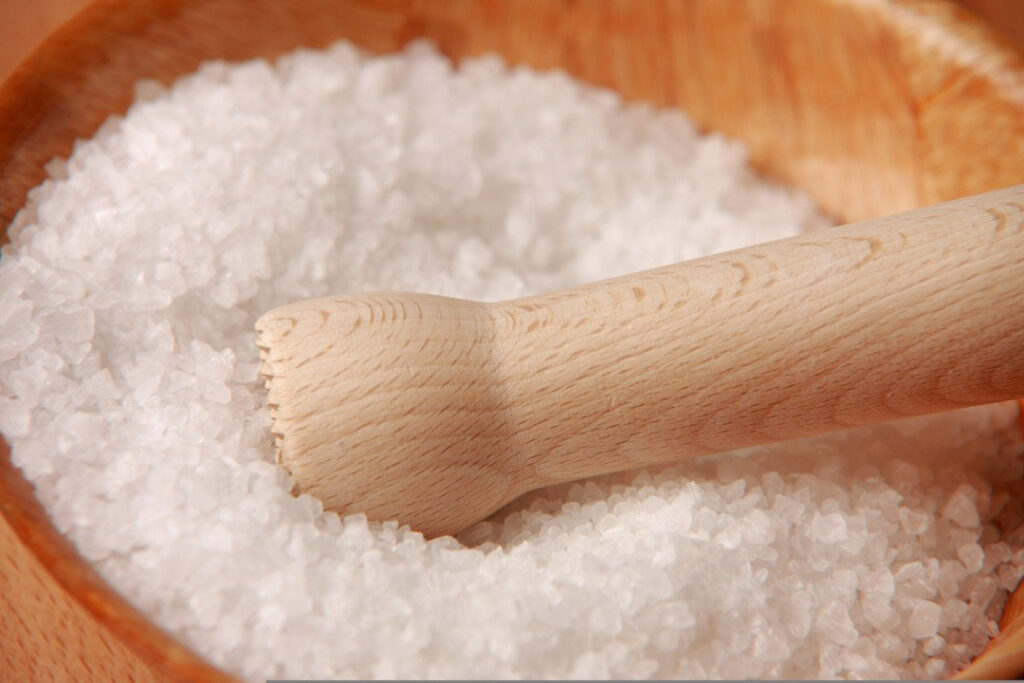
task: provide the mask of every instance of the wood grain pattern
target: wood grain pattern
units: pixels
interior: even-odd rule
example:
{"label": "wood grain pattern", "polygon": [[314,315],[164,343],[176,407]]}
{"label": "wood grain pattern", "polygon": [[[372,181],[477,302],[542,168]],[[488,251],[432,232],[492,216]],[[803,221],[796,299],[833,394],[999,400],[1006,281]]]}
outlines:
{"label": "wood grain pattern", "polygon": [[89,0],[33,0],[29,3],[22,0],[0,0],[0,84],[19,63],[52,32],[87,4]]}
{"label": "wood grain pattern", "polygon": [[1018,0],[957,0],[965,7],[976,13],[990,26],[997,31],[1005,35],[1019,50],[1024,50],[1024,4]]}
{"label": "wood grain pattern", "polygon": [[130,606],[98,576],[51,524],[29,485],[11,463],[7,444],[0,441],[0,681],[230,681],[229,677],[209,666]]}
{"label": "wood grain pattern", "polygon": [[[27,191],[44,179],[46,161],[69,153],[74,139],[90,136],[108,115],[124,112],[131,101],[134,80],[151,77],[166,83],[194,69],[203,59],[273,57],[300,45],[319,47],[343,36],[373,51],[391,51],[418,35],[433,39],[453,58],[497,50],[516,63],[563,68],[578,77],[619,89],[628,97],[689,109],[703,125],[747,140],[757,166],[805,188],[841,219],[854,220],[1024,182],[1020,57],[994,31],[945,0],[687,0],[547,2],[543,0],[443,0],[99,0],[35,51],[0,89],[0,228],[4,228],[23,204]],[[27,551],[53,579],[17,584],[38,597],[10,603],[16,614],[47,604],[52,616],[18,619],[27,626],[13,641],[33,655],[6,659],[4,663],[34,661],[34,669],[8,668],[0,677],[65,677],[64,656],[49,649],[46,631],[53,622],[74,622],[66,613],[94,598],[101,604],[109,593],[87,591],[72,581],[32,539],[55,532],[43,515],[21,525],[10,522],[32,499],[9,494],[12,486],[25,484],[16,469],[0,470],[0,499],[11,503],[2,511],[14,535],[0,534],[0,559]],[[86,647],[81,654],[94,672],[99,661],[119,678],[135,670],[113,660],[136,658],[157,677],[189,678],[197,661],[171,660],[163,670],[138,653],[164,650],[163,641],[148,631],[123,628],[124,620],[98,618],[97,607],[78,612],[85,621],[73,629],[100,629],[125,648]],[[1003,671],[1024,673],[1020,647],[1003,660],[1018,668]],[[92,571],[74,554],[66,561],[85,576]],[[115,601],[107,607],[115,612],[125,607]]]}
{"label": "wood grain pattern", "polygon": [[[18,64],[54,31],[88,4],[91,0],[35,0],[28,2],[21,0],[0,0],[0,83],[6,78]],[[977,14],[995,31],[1003,34],[1019,48],[1024,48],[1024,4],[1017,0],[955,0],[960,4]]]}
{"label": "wood grain pattern", "polygon": [[430,38],[454,59],[498,50],[511,61],[541,68],[563,68],[578,78],[620,90],[626,97],[686,109],[700,124],[746,140],[756,165],[810,191],[823,206],[845,220],[859,220],[1024,182],[1024,62],[1008,43],[972,15],[943,0],[758,0],[746,3],[693,0],[640,3],[622,0],[557,3],[535,0],[479,3],[472,1],[305,0],[283,3],[272,0],[139,0],[99,0],[40,48],[32,63],[12,73],[0,103],[0,225],[10,221],[29,188],[42,181],[47,160],[68,154],[73,138],[89,136],[110,113],[124,111],[132,99],[134,81],[145,76],[166,82],[195,68],[203,59],[273,57],[299,44],[316,47],[344,37],[375,51],[393,51],[416,36]]}
{"label": "wood grain pattern", "polygon": [[1000,634],[991,641],[983,652],[971,665],[952,678],[962,680],[1020,679],[1022,675],[1021,654],[1024,649],[1024,592],[1019,585],[1005,607],[1000,623]]}
{"label": "wood grain pattern", "polygon": [[1024,389],[1024,189],[1023,185],[945,204],[726,253],[559,292],[492,305],[402,292],[321,298],[285,306],[265,314],[257,324],[280,459],[301,488],[323,500],[329,509],[406,523],[430,536],[454,535],[529,490],[596,475],[909,416],[1013,399]]}

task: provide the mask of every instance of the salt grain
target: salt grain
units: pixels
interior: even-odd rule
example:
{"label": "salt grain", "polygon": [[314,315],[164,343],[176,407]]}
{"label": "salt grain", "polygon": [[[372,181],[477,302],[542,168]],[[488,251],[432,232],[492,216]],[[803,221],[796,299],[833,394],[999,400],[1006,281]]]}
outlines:
{"label": "salt grain", "polygon": [[913,609],[908,622],[908,631],[911,637],[919,640],[934,637],[939,629],[942,608],[937,604],[929,601],[919,601]]}
{"label": "salt grain", "polygon": [[984,552],[977,543],[973,542],[959,546],[956,551],[957,557],[961,560],[968,572],[976,572],[982,569],[985,556]]}
{"label": "salt grain", "polygon": [[925,533],[930,527],[930,515],[925,512],[911,510],[902,506],[899,510],[899,518],[902,529],[909,534],[919,535]]}
{"label": "salt grain", "polygon": [[808,533],[811,538],[822,543],[836,543],[846,538],[848,529],[846,520],[840,513],[830,513],[832,514],[822,515],[818,514],[812,519],[808,529]]}
{"label": "salt grain", "polygon": [[980,523],[978,508],[972,497],[973,489],[968,485],[962,485],[953,492],[942,511],[944,516],[964,528],[976,528]]}
{"label": "salt grain", "polygon": [[823,607],[818,616],[817,624],[822,636],[827,640],[835,642],[839,645],[852,646],[856,641],[859,634],[845,606],[837,601],[832,601]]}
{"label": "salt grain", "polygon": [[936,677],[960,669],[994,631],[989,615],[1021,573],[1022,447],[1012,408],[984,408],[754,449],[653,471],[626,473],[529,495],[459,538],[428,541],[409,529],[326,513],[315,499],[291,496],[291,479],[275,465],[252,325],[261,312],[296,299],[353,291],[401,289],[488,300],[509,298],[669,263],[826,225],[806,197],[759,178],[746,168],[743,148],[716,135],[701,136],[683,115],[630,104],[559,74],[507,68],[492,56],[463,62],[458,70],[423,44],[394,56],[372,59],[343,43],[322,52],[300,51],[276,63],[208,64],[168,89],[151,82],[125,117],[108,122],[65,163],[57,162],[13,224],[0,261],[0,426],[56,524],[124,595],[213,663],[249,679],[323,677]]}
{"label": "salt grain", "polygon": [[940,659],[934,658],[927,661],[923,669],[926,678],[934,680],[942,679],[947,667],[946,662]]}

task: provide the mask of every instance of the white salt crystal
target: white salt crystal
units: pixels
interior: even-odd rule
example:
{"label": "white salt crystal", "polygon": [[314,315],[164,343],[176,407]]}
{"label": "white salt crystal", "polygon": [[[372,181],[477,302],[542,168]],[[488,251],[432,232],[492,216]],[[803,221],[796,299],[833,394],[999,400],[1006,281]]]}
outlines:
{"label": "white salt crystal", "polygon": [[816,514],[812,519],[808,527],[808,533],[811,538],[822,543],[836,543],[846,538],[848,532],[846,519],[840,513],[832,513],[824,515]]}
{"label": "white salt crystal", "polygon": [[1011,591],[1015,590],[1024,575],[1024,566],[1009,564],[1001,564],[997,570],[997,574],[999,585],[1002,590]]}
{"label": "white salt crystal", "polygon": [[968,604],[962,600],[958,599],[950,599],[943,602],[942,628],[961,628],[971,610]]}
{"label": "white salt crystal", "polygon": [[887,468],[891,479],[895,488],[900,491],[905,491],[909,492],[919,482],[920,471],[918,467],[901,459],[897,459],[887,463]]}
{"label": "white salt crystal", "polygon": [[889,600],[874,596],[867,596],[860,603],[861,610],[864,617],[867,622],[876,629],[880,630],[884,630],[895,620],[899,619],[898,615],[891,605]]}
{"label": "white salt crystal", "polygon": [[924,642],[922,650],[928,657],[933,657],[940,654],[943,650],[947,642],[940,636],[937,635]]}
{"label": "white salt crystal", "polygon": [[843,652],[840,659],[842,668],[855,674],[869,667],[870,663],[866,657],[850,652]]}
{"label": "white salt crystal", "polygon": [[984,552],[978,544],[973,542],[962,545],[957,548],[957,556],[969,572],[976,572],[981,570],[985,556]]}
{"label": "white salt crystal", "polygon": [[792,651],[792,645],[789,639],[772,628],[768,628],[758,632],[754,637],[752,648],[752,654],[756,659],[766,662],[779,662],[787,660],[790,656]]}
{"label": "white salt crystal", "polygon": [[[3,321],[4,334],[0,338],[0,362],[14,358],[37,340],[39,336],[39,325],[29,318],[28,310],[21,309]],[[4,312],[0,311],[0,319]]]}
{"label": "white salt crystal", "polygon": [[856,642],[859,634],[854,625],[845,606],[840,601],[832,601],[825,605],[818,614],[817,621],[817,626],[823,637],[840,645],[849,646]]}
{"label": "white salt crystal", "polygon": [[775,533],[772,528],[772,523],[770,518],[762,509],[753,510],[742,517],[740,522],[744,543],[756,545],[762,545],[770,543],[774,538]]}
{"label": "white salt crystal", "polygon": [[714,542],[727,549],[734,549],[739,547],[743,539],[741,527],[736,526],[729,526],[714,536]]}
{"label": "white salt crystal", "polygon": [[856,571],[852,569],[840,569],[833,572],[832,576],[833,584],[836,589],[837,595],[847,595],[852,598],[856,591],[859,583],[859,579]]}
{"label": "white salt crystal", "polygon": [[118,400],[125,394],[114,381],[108,368],[102,368],[89,377],[82,385],[83,389],[97,398],[101,400]]}
{"label": "white salt crystal", "polygon": [[36,404],[40,394],[44,389],[49,380],[49,374],[45,368],[35,366],[31,366],[20,370],[12,370],[4,379],[4,385],[10,396],[30,406]]}
{"label": "white salt crystal", "polygon": [[897,659],[906,657],[914,641],[906,642],[894,633],[883,632],[873,636],[872,640],[876,646],[878,655],[887,659]]}
{"label": "white salt crystal", "polygon": [[934,637],[938,631],[942,610],[938,604],[928,601],[920,601],[915,606],[908,622],[908,628],[910,636],[919,640]]}
{"label": "white salt crystal", "polygon": [[49,335],[66,342],[82,342],[89,341],[93,338],[95,321],[93,311],[89,308],[81,307],[48,310],[42,313],[35,319],[39,322],[41,333]]}
{"label": "white salt crystal", "polygon": [[[720,489],[720,495],[727,502],[739,499],[746,492],[746,482],[742,479],[738,479],[730,483]],[[728,467],[731,463],[724,463],[719,468],[721,476],[728,477],[729,473]]]}
{"label": "white salt crystal", "polygon": [[952,597],[958,593],[960,586],[960,582],[969,571],[964,565],[957,561],[947,561],[942,563],[937,583],[938,593],[944,598]]}
{"label": "white salt crystal", "polygon": [[61,432],[58,436],[56,442],[57,448],[63,453],[71,453],[76,449],[82,448],[83,444],[93,444],[101,440],[108,426],[107,420],[99,414],[79,412],[61,416]]}
{"label": "white salt crystal", "polygon": [[964,528],[973,528],[978,526],[980,522],[976,503],[970,494],[974,491],[970,485],[965,484],[957,488],[950,496],[942,510],[944,516]]}
{"label": "white salt crystal", "polygon": [[1005,542],[998,542],[987,547],[982,569],[983,573],[989,573],[1002,563],[1008,562],[1012,559],[1014,552]]}
{"label": "white salt crystal", "polygon": [[791,523],[797,522],[801,520],[805,509],[804,505],[784,495],[779,495],[774,499],[773,512],[774,515]]}
{"label": "white salt crystal", "polygon": [[28,435],[31,429],[32,421],[31,407],[23,401],[7,399],[0,397],[0,431],[8,438],[22,437]]}
{"label": "white salt crystal", "polygon": [[895,590],[895,580],[891,571],[886,567],[881,567],[868,573],[861,585],[862,589],[866,594],[870,594],[887,601],[891,598]]}
{"label": "white salt crystal", "polygon": [[997,582],[994,578],[976,575],[969,590],[969,601],[972,606],[984,609],[995,594],[997,587]]}
{"label": "white salt crystal", "polygon": [[925,574],[925,569],[924,564],[920,561],[913,561],[902,565],[896,572],[894,576],[895,583],[905,583],[917,580],[923,578]]}
{"label": "white salt crystal", "polygon": [[371,59],[343,44],[285,56],[279,63],[209,64],[169,88],[146,86],[145,102],[106,124],[39,188],[16,220],[0,259],[0,427],[58,526],[120,591],[177,637],[220,666],[245,678],[562,678],[575,675],[627,678],[903,677],[953,673],[996,629],[990,620],[1019,570],[1024,469],[1015,413],[990,407],[790,442],[642,473],[633,472],[535,493],[460,537],[426,541],[413,530],[325,512],[315,499],[291,496],[292,479],[275,465],[252,326],[259,313],[292,300],[352,291],[404,289],[486,300],[512,298],[634,271],[826,226],[807,198],[759,178],[746,168],[743,147],[716,135],[700,136],[687,118],[573,83],[566,75],[506,69],[498,59],[466,60],[457,69],[423,44],[397,55]]}
{"label": "white salt crystal", "polygon": [[777,472],[768,472],[761,476],[761,483],[766,493],[773,494],[777,494],[783,491],[785,487],[785,482]]}
{"label": "white salt crystal", "polygon": [[929,529],[931,520],[929,515],[925,512],[921,511],[911,510],[905,507],[900,507],[898,513],[901,526],[904,531],[908,533],[917,535],[922,534]]}
{"label": "white salt crystal", "polygon": [[946,662],[940,659],[929,659],[925,664],[923,670],[926,677],[932,680],[938,680],[942,679],[946,671]]}
{"label": "white salt crystal", "polygon": [[843,654],[842,650],[839,646],[832,644],[824,646],[820,652],[818,664],[819,668],[816,674],[815,678],[835,678],[842,669],[843,665]]}

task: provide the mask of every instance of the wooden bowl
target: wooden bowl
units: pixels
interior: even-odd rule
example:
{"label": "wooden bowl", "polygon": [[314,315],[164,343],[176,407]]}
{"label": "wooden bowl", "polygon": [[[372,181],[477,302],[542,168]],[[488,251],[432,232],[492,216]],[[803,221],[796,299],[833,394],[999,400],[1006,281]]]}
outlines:
{"label": "wooden bowl", "polygon": [[[299,46],[321,47],[343,37],[375,52],[394,51],[413,38],[428,37],[453,58],[498,51],[510,61],[543,69],[560,67],[579,79],[616,89],[628,97],[684,109],[700,124],[746,140],[756,166],[805,189],[841,220],[856,220],[1024,182],[1024,64],[1013,48],[973,15],[947,0],[685,0],[544,2],[540,0],[408,0],[101,0],[88,7],[21,64],[0,91],[0,225],[7,226],[25,200],[26,192],[45,178],[44,164],[53,157],[68,156],[74,139],[89,137],[109,115],[123,112],[132,101],[134,81],[145,76],[168,83],[209,59],[239,60],[278,55]],[[103,582],[52,525],[0,441],[0,671],[5,679],[229,679],[142,616]],[[1024,674],[1024,598],[1017,594],[1006,609],[1002,633],[962,676],[1009,677]]]}

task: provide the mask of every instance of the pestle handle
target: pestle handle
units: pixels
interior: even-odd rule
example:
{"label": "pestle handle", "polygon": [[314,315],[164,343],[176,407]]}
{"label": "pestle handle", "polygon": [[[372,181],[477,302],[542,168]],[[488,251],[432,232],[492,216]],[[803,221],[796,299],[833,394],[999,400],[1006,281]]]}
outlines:
{"label": "pestle handle", "polygon": [[402,521],[429,535],[457,532],[527,490],[552,483],[698,455],[1024,395],[1024,185],[922,209],[747,248],[554,293],[494,304],[408,294],[372,294],[312,300],[274,310],[258,322],[281,462],[292,472],[300,489],[321,497],[329,508]]}
{"label": "pestle handle", "polygon": [[1024,185],[949,203],[712,256],[565,291],[496,305],[501,364],[518,435],[538,485],[653,463],[667,457],[707,453],[1022,396],[1024,393]]}

